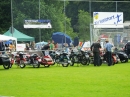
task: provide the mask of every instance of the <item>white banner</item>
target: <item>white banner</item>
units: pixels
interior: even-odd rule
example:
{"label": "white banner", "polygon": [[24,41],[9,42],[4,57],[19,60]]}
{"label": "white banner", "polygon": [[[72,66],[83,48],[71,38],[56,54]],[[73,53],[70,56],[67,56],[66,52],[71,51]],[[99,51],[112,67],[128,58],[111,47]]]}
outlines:
{"label": "white banner", "polygon": [[40,20],[25,20],[24,23],[24,28],[52,28],[50,20],[42,20],[38,19]]}
{"label": "white banner", "polygon": [[17,51],[25,51],[26,45],[24,44],[17,44]]}
{"label": "white banner", "polygon": [[123,28],[123,12],[93,12],[93,22],[94,28]]}

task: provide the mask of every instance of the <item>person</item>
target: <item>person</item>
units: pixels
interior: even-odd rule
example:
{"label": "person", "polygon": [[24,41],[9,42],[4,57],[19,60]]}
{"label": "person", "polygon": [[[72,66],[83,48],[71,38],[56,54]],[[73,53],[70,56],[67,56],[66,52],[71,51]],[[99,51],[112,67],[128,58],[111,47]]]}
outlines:
{"label": "person", "polygon": [[65,52],[68,54],[70,54],[70,50],[68,44],[66,43],[64,44],[65,50]]}
{"label": "person", "polygon": [[30,48],[29,43],[26,43],[26,50],[30,50],[28,49]]}
{"label": "person", "polygon": [[54,50],[57,50],[58,48],[58,43],[54,43]]}
{"label": "person", "polygon": [[43,46],[42,49],[41,49],[44,56],[47,54],[45,53],[49,51],[44,52],[46,51],[44,50],[50,50],[50,42],[48,42],[48,44]]}
{"label": "person", "polygon": [[15,51],[15,47],[13,43],[10,43],[9,48],[11,52]]}
{"label": "person", "polygon": [[130,51],[130,41],[128,41],[125,45],[125,46],[124,48],[126,53],[129,57]]}
{"label": "person", "polygon": [[35,50],[35,41],[32,41],[30,45],[31,49],[31,50]]}
{"label": "person", "polygon": [[93,50],[94,60],[94,66],[100,66],[100,51],[101,45],[100,44],[100,40],[98,40],[98,41],[92,44],[90,48],[91,50],[92,52]]}
{"label": "person", "polygon": [[52,42],[50,44],[50,50],[54,50],[55,47],[53,39]]}
{"label": "person", "polygon": [[105,46],[106,56],[108,64],[108,66],[111,66],[112,64],[112,49],[113,45],[110,43],[108,39],[106,39],[105,42],[106,42]]}

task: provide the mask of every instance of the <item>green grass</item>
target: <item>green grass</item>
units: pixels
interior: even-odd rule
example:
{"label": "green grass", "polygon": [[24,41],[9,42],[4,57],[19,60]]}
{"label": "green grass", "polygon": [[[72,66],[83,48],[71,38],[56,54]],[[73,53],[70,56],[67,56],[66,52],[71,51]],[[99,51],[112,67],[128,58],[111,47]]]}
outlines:
{"label": "green grass", "polygon": [[48,68],[44,68],[41,64],[41,68],[34,68],[30,66],[25,67],[24,69],[18,68],[14,65],[11,69],[7,70],[4,69],[3,66],[0,66],[0,95],[6,96],[23,97],[130,97],[130,63],[120,63],[113,66],[108,66],[105,64],[99,67],[94,67],[93,65],[85,66],[81,66],[77,67],[77,65],[76,65],[72,67],[52,66]]}

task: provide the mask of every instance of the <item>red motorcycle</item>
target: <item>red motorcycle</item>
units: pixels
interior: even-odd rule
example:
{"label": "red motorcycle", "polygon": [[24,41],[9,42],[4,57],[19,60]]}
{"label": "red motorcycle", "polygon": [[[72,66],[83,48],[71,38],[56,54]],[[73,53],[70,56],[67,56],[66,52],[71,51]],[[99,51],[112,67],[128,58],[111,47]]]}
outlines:
{"label": "red motorcycle", "polygon": [[26,56],[26,60],[28,65],[33,66],[35,68],[39,68],[40,66],[39,62],[41,62],[41,60],[40,56],[37,56],[39,55],[35,53],[33,54],[32,54],[28,56]]}
{"label": "red motorcycle", "polygon": [[55,63],[51,57],[50,55],[46,55],[42,57],[40,62],[38,63],[45,66],[43,67],[49,67],[51,65],[55,64]]}
{"label": "red motorcycle", "polygon": [[24,68],[26,65],[27,61],[26,60],[26,56],[24,55],[27,55],[21,52],[19,54],[18,52],[16,56],[15,57],[15,63],[19,66],[21,67],[19,68]]}
{"label": "red motorcycle", "polygon": [[[119,60],[117,55],[116,54],[112,52],[112,65],[113,65],[117,64]],[[107,63],[106,53],[104,52],[102,52],[101,55],[102,61],[103,63]]]}
{"label": "red motorcycle", "polygon": [[14,54],[11,54],[10,59],[10,69],[12,66],[15,62]]}

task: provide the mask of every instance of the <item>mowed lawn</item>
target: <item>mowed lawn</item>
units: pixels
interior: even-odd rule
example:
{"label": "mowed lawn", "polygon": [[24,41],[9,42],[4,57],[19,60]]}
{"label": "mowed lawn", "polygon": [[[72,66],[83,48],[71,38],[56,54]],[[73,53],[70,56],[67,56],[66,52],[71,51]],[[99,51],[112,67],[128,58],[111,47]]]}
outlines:
{"label": "mowed lawn", "polygon": [[18,68],[14,65],[11,69],[7,70],[4,69],[3,66],[0,66],[0,95],[2,96],[15,97],[130,97],[130,62],[128,63],[120,63],[113,66],[108,66],[105,64],[99,67],[94,67],[93,65],[85,66],[77,66],[75,63],[75,66],[64,67],[55,65],[48,68],[46,68],[41,65],[40,68],[34,68],[30,66],[28,66],[22,69]]}

